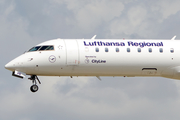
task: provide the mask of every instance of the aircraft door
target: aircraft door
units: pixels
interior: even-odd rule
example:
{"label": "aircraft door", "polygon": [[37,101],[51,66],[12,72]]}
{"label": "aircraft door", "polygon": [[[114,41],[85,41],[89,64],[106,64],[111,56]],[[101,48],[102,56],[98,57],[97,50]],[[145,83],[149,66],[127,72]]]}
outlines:
{"label": "aircraft door", "polygon": [[157,74],[157,68],[143,68],[142,71],[142,75],[149,76],[153,76]]}
{"label": "aircraft door", "polygon": [[79,63],[79,55],[78,44],[76,40],[64,40],[66,47],[66,61],[67,65],[78,65]]}

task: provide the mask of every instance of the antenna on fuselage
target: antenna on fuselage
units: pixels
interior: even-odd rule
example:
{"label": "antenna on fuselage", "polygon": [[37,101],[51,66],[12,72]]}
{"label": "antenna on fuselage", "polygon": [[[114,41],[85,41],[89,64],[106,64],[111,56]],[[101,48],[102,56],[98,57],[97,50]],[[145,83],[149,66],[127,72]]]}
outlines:
{"label": "antenna on fuselage", "polygon": [[170,40],[175,40],[176,36],[175,36]]}
{"label": "antenna on fuselage", "polygon": [[96,35],[95,35],[90,39],[95,39],[96,37]]}

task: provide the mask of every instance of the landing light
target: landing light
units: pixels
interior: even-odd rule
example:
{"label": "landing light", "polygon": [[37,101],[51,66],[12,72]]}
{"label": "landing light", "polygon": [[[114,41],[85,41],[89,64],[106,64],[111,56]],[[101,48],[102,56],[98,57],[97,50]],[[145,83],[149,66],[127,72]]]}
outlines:
{"label": "landing light", "polygon": [[24,76],[21,72],[17,71],[14,71],[12,74],[12,76],[18,77],[19,78],[23,78],[21,79],[25,78],[25,74]]}

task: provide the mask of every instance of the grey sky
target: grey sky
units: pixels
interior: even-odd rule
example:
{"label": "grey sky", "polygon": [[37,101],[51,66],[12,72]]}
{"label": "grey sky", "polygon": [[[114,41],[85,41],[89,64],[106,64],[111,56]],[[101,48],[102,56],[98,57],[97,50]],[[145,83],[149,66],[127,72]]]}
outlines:
{"label": "grey sky", "polygon": [[1,58],[0,99],[0,119],[5,120],[37,120],[41,119],[46,120],[52,119],[73,120],[120,120],[137,120],[177,120],[180,116],[180,81],[163,78],[143,77],[128,78],[118,77],[102,77],[102,82],[94,77],[76,77],[72,79],[68,77],[39,77],[42,83],[38,92],[34,94],[30,92],[31,81],[26,79],[22,80],[11,76],[11,72],[4,69],[4,65],[8,62],[33,46],[50,39],[59,38],[90,38],[97,33],[97,38],[122,38],[167,39],[171,39],[175,34],[180,40],[180,11],[180,0],[37,0],[26,1],[22,0],[0,0],[0,36],[1,46],[0,50]]}

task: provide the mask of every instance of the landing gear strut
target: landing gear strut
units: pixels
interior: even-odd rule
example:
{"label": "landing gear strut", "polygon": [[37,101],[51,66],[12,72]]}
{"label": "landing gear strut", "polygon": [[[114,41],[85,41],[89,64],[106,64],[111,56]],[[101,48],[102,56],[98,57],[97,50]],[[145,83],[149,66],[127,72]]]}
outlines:
{"label": "landing gear strut", "polygon": [[27,79],[33,80],[32,81],[33,84],[30,88],[31,92],[37,92],[38,90],[37,81],[38,81],[40,85],[41,83],[37,76],[35,75],[31,75],[31,77]]}

